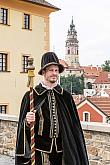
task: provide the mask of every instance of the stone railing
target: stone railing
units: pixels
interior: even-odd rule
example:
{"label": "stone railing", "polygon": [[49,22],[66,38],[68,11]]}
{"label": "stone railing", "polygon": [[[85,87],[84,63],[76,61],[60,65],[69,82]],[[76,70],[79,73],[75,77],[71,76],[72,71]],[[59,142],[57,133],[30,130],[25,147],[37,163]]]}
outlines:
{"label": "stone railing", "polygon": [[96,123],[81,122],[84,133],[88,155],[90,161],[90,165],[110,165],[110,124]]}
{"label": "stone railing", "polygon": [[[95,123],[81,122],[84,133],[87,149],[90,165],[110,165],[110,124]],[[14,116],[0,114],[0,154],[6,154],[4,155],[14,156],[15,154],[16,135],[17,129],[17,125],[18,117]]]}

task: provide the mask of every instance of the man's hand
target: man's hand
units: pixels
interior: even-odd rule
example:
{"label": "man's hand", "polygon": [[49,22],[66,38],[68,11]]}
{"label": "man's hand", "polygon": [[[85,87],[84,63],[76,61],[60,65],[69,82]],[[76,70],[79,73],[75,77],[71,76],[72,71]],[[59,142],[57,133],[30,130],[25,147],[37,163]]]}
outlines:
{"label": "man's hand", "polygon": [[35,113],[33,112],[27,112],[26,119],[26,120],[29,125],[35,122]]}

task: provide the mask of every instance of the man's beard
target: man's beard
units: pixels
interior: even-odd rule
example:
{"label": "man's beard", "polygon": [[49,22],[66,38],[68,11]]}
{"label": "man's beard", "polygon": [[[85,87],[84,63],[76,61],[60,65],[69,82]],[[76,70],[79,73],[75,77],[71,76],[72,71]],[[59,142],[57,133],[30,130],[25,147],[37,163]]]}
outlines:
{"label": "man's beard", "polygon": [[57,82],[57,80],[58,78],[54,79],[50,79],[50,83],[52,83],[52,84],[56,82]]}
{"label": "man's beard", "polygon": [[50,80],[50,84],[51,82],[52,84],[58,81],[56,80]]}

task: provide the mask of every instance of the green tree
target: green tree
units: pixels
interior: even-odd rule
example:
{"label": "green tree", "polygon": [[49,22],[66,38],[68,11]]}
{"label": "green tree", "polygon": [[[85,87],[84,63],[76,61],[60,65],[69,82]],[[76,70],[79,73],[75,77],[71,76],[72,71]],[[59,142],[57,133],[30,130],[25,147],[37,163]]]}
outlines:
{"label": "green tree", "polygon": [[60,83],[62,87],[68,91],[73,94],[73,93],[76,94],[83,94],[84,84],[84,80],[83,76],[79,77],[78,77],[74,75],[68,75],[68,77],[62,76],[60,78]]}
{"label": "green tree", "polygon": [[105,62],[106,63],[101,65],[104,72],[105,71],[110,72],[110,60],[106,60]]}

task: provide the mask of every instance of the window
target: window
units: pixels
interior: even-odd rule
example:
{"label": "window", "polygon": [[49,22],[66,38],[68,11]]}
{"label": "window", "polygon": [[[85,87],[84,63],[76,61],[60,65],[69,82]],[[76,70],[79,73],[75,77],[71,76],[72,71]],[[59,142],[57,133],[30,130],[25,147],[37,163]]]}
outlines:
{"label": "window", "polygon": [[7,106],[8,105],[0,105],[0,113],[6,114]]}
{"label": "window", "polygon": [[74,64],[74,61],[72,59],[71,64]]}
{"label": "window", "polygon": [[24,29],[30,29],[30,15],[28,14],[24,14]]}
{"label": "window", "polygon": [[27,73],[28,60],[28,57],[30,56],[23,56],[23,72]]}
{"label": "window", "polygon": [[76,53],[78,56],[79,52],[78,47],[77,49],[77,53]]}
{"label": "window", "polygon": [[68,48],[68,54],[70,54],[70,50]]}
{"label": "window", "polygon": [[76,56],[75,61],[76,64],[78,61]]}
{"label": "window", "polygon": [[87,82],[86,86],[87,88],[88,89],[92,89],[92,85],[91,82]]}
{"label": "window", "polygon": [[108,79],[110,79],[110,74],[108,72]]}
{"label": "window", "polygon": [[8,23],[8,9],[2,8],[0,8],[0,23],[7,25]]}
{"label": "window", "polygon": [[100,85],[100,88],[102,88],[102,85]]}
{"label": "window", "polygon": [[0,71],[7,71],[7,54],[5,53],[0,53]]}
{"label": "window", "polygon": [[83,121],[88,122],[90,121],[90,113],[88,112],[83,112]]}

